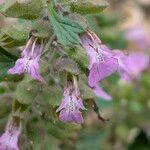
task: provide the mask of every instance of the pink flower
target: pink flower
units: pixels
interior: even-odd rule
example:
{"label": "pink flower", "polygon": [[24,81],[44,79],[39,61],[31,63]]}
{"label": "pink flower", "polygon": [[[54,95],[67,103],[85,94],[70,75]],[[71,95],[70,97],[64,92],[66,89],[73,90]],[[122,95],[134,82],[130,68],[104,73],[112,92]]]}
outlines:
{"label": "pink flower", "polygon": [[128,57],[123,51],[115,50],[113,52],[114,55],[112,56],[118,60],[118,71],[122,79],[126,80],[127,82],[131,82],[131,77],[128,70],[128,65],[127,67],[126,61]]}
{"label": "pink flower", "polygon": [[80,93],[78,89],[77,92],[73,85],[67,85],[69,86],[65,87],[64,92],[64,97],[59,107],[56,111],[57,112],[61,111],[60,112],[59,117],[62,122],[74,122],[80,124],[84,123],[83,122],[83,118],[82,115],[80,111],[80,109],[84,110],[85,109],[83,105],[82,99],[80,97]]}
{"label": "pink flower", "polygon": [[0,5],[4,3],[6,1],[4,0],[0,0]]}
{"label": "pink flower", "polygon": [[100,86],[99,88],[98,82],[114,73],[117,69],[118,67],[118,63],[117,59],[113,57],[113,53],[112,52],[107,46],[103,45],[97,35],[91,31],[86,31],[88,32],[80,37],[82,46],[85,50],[87,54],[89,57],[89,70],[88,83],[89,85],[93,90],[96,95],[97,96],[103,99],[107,100],[111,100],[111,96],[109,96],[105,91],[104,92]]}
{"label": "pink flower", "polygon": [[12,119],[7,126],[6,129],[6,130],[2,135],[0,138],[0,150],[19,150],[18,145],[18,141],[20,133],[21,132],[20,125],[16,125],[13,121]]}
{"label": "pink flower", "polygon": [[40,46],[37,42],[37,38],[36,40],[34,37],[31,37],[27,43],[22,53],[22,57],[17,60],[15,65],[14,67],[9,69],[8,72],[10,74],[18,74],[27,73],[34,79],[41,81],[43,81],[43,79],[39,73],[39,63],[42,50],[42,43]]}
{"label": "pink flower", "polygon": [[128,73],[129,73],[132,79],[139,79],[143,71],[147,68],[148,68],[149,64],[149,60],[148,56],[144,53],[140,52],[133,52],[135,53],[131,53],[125,60],[125,63],[128,69]]}
{"label": "pink flower", "polygon": [[97,86],[96,84],[94,88],[92,88],[96,96],[105,100],[109,101],[113,98],[111,96],[104,91],[101,87],[101,85],[100,87],[97,83]]}
{"label": "pink flower", "polygon": [[119,51],[114,51],[114,57],[118,59],[119,68],[118,70],[122,78],[128,82],[131,82],[136,79],[137,80],[139,79],[143,71],[147,68],[149,64],[149,60],[148,56],[144,53],[140,52],[134,52],[128,55],[125,55],[123,52]]}
{"label": "pink flower", "polygon": [[88,32],[80,37],[81,41],[81,44],[86,51],[89,57],[90,61],[89,69],[90,71],[88,79],[88,83],[90,87],[94,87],[98,82],[114,73],[117,69],[118,65],[117,59],[115,58],[113,58],[112,52],[104,45],[102,45],[100,40],[93,32],[89,31]]}
{"label": "pink flower", "polygon": [[144,27],[141,25],[136,25],[134,26],[127,31],[125,35],[125,38],[129,41],[134,42],[137,46],[138,44],[138,47],[142,50],[147,50],[149,47],[149,43],[148,39],[147,34],[145,31]]}

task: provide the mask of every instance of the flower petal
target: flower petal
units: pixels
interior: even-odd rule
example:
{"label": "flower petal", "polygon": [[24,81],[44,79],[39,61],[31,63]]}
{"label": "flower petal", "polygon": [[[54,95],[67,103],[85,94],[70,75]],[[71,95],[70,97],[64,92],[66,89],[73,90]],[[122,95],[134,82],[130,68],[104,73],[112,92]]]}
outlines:
{"label": "flower petal", "polygon": [[93,64],[93,65],[90,71],[88,79],[88,82],[91,87],[93,87],[101,80],[109,76],[116,71],[118,67],[118,63],[117,59],[113,58],[111,58],[107,60],[106,61]]}
{"label": "flower petal", "polygon": [[23,58],[21,58],[17,60],[14,67],[10,68],[8,71],[9,74],[20,74],[24,73],[24,71],[26,63],[27,60]]}
{"label": "flower petal", "polygon": [[118,68],[120,69],[118,70],[121,77],[123,79],[129,83],[131,83],[132,79],[132,78],[131,74],[127,73],[129,72],[122,68]]}
{"label": "flower petal", "polygon": [[139,76],[142,72],[143,71],[148,67],[149,63],[149,59],[147,55],[143,53],[137,52],[135,53],[133,53],[129,55],[125,61],[125,62],[128,67],[130,73],[135,76]]}
{"label": "flower petal", "polygon": [[95,87],[93,89],[94,92],[96,96],[97,96],[105,100],[109,101],[113,98],[108,94],[97,84],[96,86],[95,84]]}
{"label": "flower petal", "polygon": [[60,105],[57,109],[56,112],[58,112],[65,108],[67,105],[68,99],[66,98],[62,100]]}
{"label": "flower petal", "polygon": [[72,117],[75,123],[80,124],[82,124],[84,122],[83,119],[82,115],[80,111],[78,111],[75,113],[74,114]]}
{"label": "flower petal", "polygon": [[72,114],[66,109],[65,109],[61,110],[61,111],[59,115],[59,119],[63,122],[73,122]]}
{"label": "flower petal", "polygon": [[30,65],[28,69],[28,73],[33,77],[31,78],[38,80],[42,82],[44,82],[44,80],[42,76],[40,75],[39,70],[39,65],[37,61],[36,60],[32,60],[30,63]]}
{"label": "flower petal", "polygon": [[17,142],[18,144],[18,140],[20,132],[21,131],[15,131],[13,134],[6,130],[0,138],[0,150],[19,150],[18,146]]}

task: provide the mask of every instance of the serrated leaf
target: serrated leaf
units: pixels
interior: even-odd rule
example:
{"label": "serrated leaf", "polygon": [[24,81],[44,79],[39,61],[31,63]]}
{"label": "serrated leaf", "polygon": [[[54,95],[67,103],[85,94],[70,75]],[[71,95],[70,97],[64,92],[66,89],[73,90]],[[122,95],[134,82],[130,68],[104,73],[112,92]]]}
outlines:
{"label": "serrated leaf", "polygon": [[6,1],[3,8],[1,9],[1,13],[8,17],[22,18],[27,19],[35,19],[39,17],[43,6],[42,4],[43,4],[41,0],[20,0],[22,1],[14,0],[6,0]]}
{"label": "serrated leaf", "polygon": [[50,23],[51,23],[54,29],[57,36],[59,42],[64,45],[75,44],[79,44],[80,40],[78,34],[84,32],[84,31],[83,27],[76,22],[72,20],[67,18],[67,17],[62,16],[57,13],[56,12],[52,7],[50,3],[48,3],[48,14],[50,19]]}
{"label": "serrated leaf", "polygon": [[80,14],[85,14],[83,15],[88,14],[93,14],[102,12],[108,5],[107,1],[105,0],[88,0],[84,1],[82,0],[78,0],[75,2],[71,3],[70,9],[72,12],[76,12]]}
{"label": "serrated leaf", "polygon": [[5,77],[7,74],[7,70],[13,66],[17,58],[5,50],[1,47],[0,48],[0,76],[3,77],[1,76]]}
{"label": "serrated leaf", "polygon": [[79,72],[80,72],[78,67],[76,63],[76,62],[71,59],[67,58],[60,58],[62,59],[58,59],[54,65],[54,70],[57,72],[66,71],[70,72],[74,74],[79,74]]}

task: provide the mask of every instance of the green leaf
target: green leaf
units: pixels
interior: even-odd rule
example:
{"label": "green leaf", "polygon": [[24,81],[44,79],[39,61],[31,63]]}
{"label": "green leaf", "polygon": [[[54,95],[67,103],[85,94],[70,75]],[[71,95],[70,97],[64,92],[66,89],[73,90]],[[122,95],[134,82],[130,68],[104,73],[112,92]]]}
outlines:
{"label": "green leaf", "polygon": [[49,104],[53,106],[58,106],[60,104],[63,94],[63,92],[61,88],[59,88],[61,87],[57,85],[53,85],[51,86],[47,87],[49,86],[44,86],[43,89],[42,96],[44,100],[48,101]]}
{"label": "green leaf", "polygon": [[10,48],[23,45],[25,42],[28,36],[26,31],[26,33],[24,33],[24,30],[21,31],[19,26],[17,26],[13,27],[5,28],[2,32],[3,36],[2,34],[0,41],[0,46],[5,47]]}
{"label": "green leaf", "polygon": [[14,0],[6,0],[4,7],[0,10],[1,13],[8,17],[22,18],[27,19],[35,19],[39,17],[43,6],[42,4],[43,4],[41,0],[20,0],[22,1]]}
{"label": "green leaf", "polygon": [[48,86],[44,84],[43,86],[42,84],[37,81],[30,79],[28,80],[26,79],[19,83],[16,89],[15,96],[16,94],[16,99],[17,99],[19,103],[24,104],[29,104],[36,99],[37,100],[38,98],[39,102],[41,99],[45,101],[47,101],[47,103],[53,106],[57,106],[59,105],[62,98],[63,92],[59,85],[54,85]]}
{"label": "green leaf", "polygon": [[0,48],[0,81],[14,81],[16,82],[21,80],[22,78],[23,77],[18,75],[14,76],[7,74],[8,69],[12,67],[15,63],[15,62],[17,59],[17,57],[8,52],[4,49],[1,47]]}
{"label": "green leaf", "polygon": [[0,76],[1,78],[6,76],[7,74],[7,70],[13,66],[17,58],[17,57],[14,56],[5,50],[1,47],[0,48]]}
{"label": "green leaf", "polygon": [[77,2],[75,2],[71,3],[71,5],[70,9],[72,12],[76,12],[80,14],[85,14],[83,15],[88,14],[93,14],[102,12],[108,5],[107,1],[105,0],[87,0],[85,1],[81,0],[77,0]]}
{"label": "green leaf", "polygon": [[50,124],[48,126],[47,132],[49,133],[56,138],[61,140],[65,140],[69,138],[73,137],[74,134],[73,129],[71,132],[70,127],[68,129],[68,124],[66,123],[61,129],[60,126],[61,125],[55,124],[56,125]]}
{"label": "green leaf", "polygon": [[42,38],[45,38],[51,35],[52,33],[52,29],[49,24],[49,22],[43,20],[29,21],[31,20],[18,19],[18,20],[11,24],[11,25],[1,28],[0,42],[0,46],[10,48],[25,45],[25,43],[29,37],[30,32],[33,30],[34,30],[37,32],[33,33],[34,36]]}
{"label": "green leaf", "polygon": [[88,24],[88,23],[85,17],[79,14],[75,13],[71,13],[70,15],[69,13],[69,17],[68,15],[69,19],[70,19],[80,23],[80,24],[85,30],[89,27]]}
{"label": "green leaf", "polygon": [[19,103],[24,104],[30,104],[36,97],[40,91],[40,86],[38,82],[34,80],[30,80],[30,81],[23,80],[23,81],[19,83],[16,89],[16,94],[15,92],[16,98],[17,99]]}
{"label": "green leaf", "polygon": [[69,57],[73,59],[75,62],[76,60],[76,62],[80,68],[84,73],[87,73],[88,65],[88,57],[84,50],[82,48],[78,47],[75,49],[76,48],[66,49],[66,51]]}
{"label": "green leaf", "polygon": [[55,11],[52,7],[50,3],[48,3],[48,14],[50,19],[50,23],[51,23],[54,29],[57,36],[59,42],[64,45],[75,44],[79,44],[80,40],[78,34],[84,32],[84,31],[83,27],[76,22],[72,20],[67,18],[68,17],[64,17],[55,12]]}
{"label": "green leaf", "polygon": [[30,31],[32,30],[32,23],[31,21],[27,21],[22,19],[17,19],[16,21],[12,21],[8,19],[8,21],[6,21],[6,24],[10,24],[1,28],[0,42],[0,46],[5,47],[6,47],[10,48],[24,45],[25,41],[28,39]]}

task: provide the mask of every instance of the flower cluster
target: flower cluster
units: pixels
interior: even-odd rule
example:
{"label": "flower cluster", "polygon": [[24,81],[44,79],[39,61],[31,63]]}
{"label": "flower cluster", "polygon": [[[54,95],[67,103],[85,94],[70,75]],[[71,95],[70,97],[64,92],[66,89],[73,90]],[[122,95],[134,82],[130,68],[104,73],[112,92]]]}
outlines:
{"label": "flower cluster", "polygon": [[[88,30],[87,32],[80,36],[81,44],[85,50],[89,58],[89,65],[88,86],[92,89],[96,96],[106,100],[112,100],[111,96],[105,92],[102,88],[99,83],[104,79],[109,76],[118,71],[122,79],[123,79],[130,83],[134,81],[139,79],[141,74],[144,70],[144,69],[148,67],[149,60],[146,54],[141,52],[135,52],[127,55],[123,51],[117,50],[113,50],[109,49],[106,45],[102,44],[101,40],[97,36],[96,34]],[[40,81],[44,81],[39,72],[39,64],[40,58],[42,51],[43,46],[38,43],[36,38],[32,36],[27,43],[22,53],[21,57],[17,60],[15,65],[13,68],[9,69],[8,73],[13,74],[17,74],[28,73],[32,78]],[[67,83],[64,89],[64,97],[59,107],[56,112],[60,112],[59,117],[61,121],[66,122],[74,122],[79,124],[83,123],[83,119],[80,111],[85,109],[83,105],[82,101],[80,97],[80,92],[74,81]]]}
{"label": "flower cluster", "polygon": [[[81,44],[85,50],[89,58],[89,67],[88,84],[91,88],[95,94],[97,96],[103,99],[107,100],[111,100],[111,96],[105,92],[102,88],[99,83],[100,82],[107,77],[118,71],[122,79],[126,80],[128,82],[132,82],[135,80],[139,79],[141,74],[144,69],[148,67],[149,60],[146,54],[141,52],[135,52],[127,55],[123,51],[117,50],[110,50],[106,45],[102,44],[101,40],[97,36],[96,34],[88,30],[86,33],[80,36]],[[43,45],[38,43],[36,38],[32,36],[27,43],[22,53],[22,56],[16,62],[15,66],[8,71],[9,73],[14,74],[28,73],[32,78],[40,81],[44,81],[39,72],[39,63]],[[60,112],[59,117],[61,121],[66,122],[74,122],[79,124],[83,123],[83,119],[80,111],[85,109],[83,105],[82,101],[80,97],[80,92],[77,86],[77,83],[73,81],[68,83],[67,84],[64,89],[64,97],[59,107],[56,112]]]}
{"label": "flower cluster", "polygon": [[126,54],[122,51],[116,50],[110,50],[107,46],[102,44],[101,40],[96,36],[96,34],[91,31],[88,31],[80,37],[81,39],[81,44],[82,46],[85,50],[89,58],[89,71],[88,82],[89,86],[93,89],[96,95],[106,100],[110,100],[112,98],[106,92],[102,90],[103,89],[99,86],[99,82],[103,80],[105,78],[111,75],[115,72],[118,71],[122,78],[128,82],[132,82],[134,80],[139,78],[143,70],[148,67],[149,60],[146,54],[141,52],[135,52],[128,55]]}

